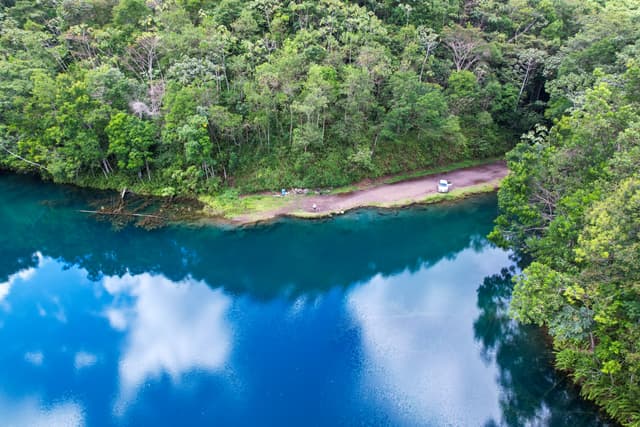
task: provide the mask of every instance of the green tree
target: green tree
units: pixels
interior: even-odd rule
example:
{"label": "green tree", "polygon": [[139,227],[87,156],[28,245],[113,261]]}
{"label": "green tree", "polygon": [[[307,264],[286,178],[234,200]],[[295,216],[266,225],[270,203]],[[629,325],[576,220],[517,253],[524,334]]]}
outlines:
{"label": "green tree", "polygon": [[105,130],[109,140],[108,153],[116,157],[118,168],[130,172],[135,172],[140,176],[142,168],[145,168],[149,181],[151,178],[151,173],[149,163],[152,157],[151,148],[156,140],[157,130],[151,122],[146,122],[134,116],[121,112],[112,116]]}

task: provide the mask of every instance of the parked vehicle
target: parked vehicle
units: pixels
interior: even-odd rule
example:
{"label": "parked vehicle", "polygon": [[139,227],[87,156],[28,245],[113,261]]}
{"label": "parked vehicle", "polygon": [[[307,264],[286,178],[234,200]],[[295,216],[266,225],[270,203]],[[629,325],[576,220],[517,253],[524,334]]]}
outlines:
{"label": "parked vehicle", "polygon": [[451,183],[446,180],[442,179],[441,179],[438,184],[438,193],[447,193],[449,192],[449,188],[451,185]]}

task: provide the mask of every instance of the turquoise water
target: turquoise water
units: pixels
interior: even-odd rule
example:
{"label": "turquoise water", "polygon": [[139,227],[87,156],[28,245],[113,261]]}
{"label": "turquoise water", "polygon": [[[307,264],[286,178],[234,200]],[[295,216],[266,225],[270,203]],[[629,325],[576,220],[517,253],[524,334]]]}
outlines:
{"label": "turquoise water", "polygon": [[592,405],[581,400],[574,389],[551,368],[551,354],[538,330],[517,325],[507,317],[511,275],[516,271],[507,253],[492,246],[484,239],[496,214],[495,196],[478,197],[459,204],[393,212],[360,211],[322,222],[282,221],[272,225],[238,230],[209,227],[169,227],[153,232],[132,228],[117,231],[76,211],[86,207],[88,194],[70,188],[48,185],[23,177],[0,175],[0,362],[0,425],[125,426],[270,425],[517,426],[604,426]]}

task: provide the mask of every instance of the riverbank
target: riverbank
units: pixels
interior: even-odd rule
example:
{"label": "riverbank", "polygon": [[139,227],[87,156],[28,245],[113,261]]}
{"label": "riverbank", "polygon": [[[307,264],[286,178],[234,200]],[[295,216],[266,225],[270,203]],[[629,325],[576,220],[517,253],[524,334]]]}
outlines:
{"label": "riverbank", "polygon": [[[84,191],[91,209],[83,208],[84,212],[95,214],[97,218],[113,221],[119,227],[131,224],[145,228],[157,228],[169,223],[215,224],[236,227],[268,222],[284,217],[318,219],[342,214],[350,210],[362,208],[400,208],[418,204],[428,204],[462,199],[471,195],[496,191],[508,171],[504,160],[489,159],[462,162],[428,170],[416,171],[406,174],[385,176],[377,179],[369,179],[344,187],[310,191],[290,192],[284,197],[278,193],[270,192],[242,195],[232,189],[213,196],[201,196],[196,199],[154,196],[132,189],[127,192],[126,199],[121,200],[121,193],[72,185],[70,187]],[[453,184],[449,193],[443,194],[437,193],[437,181],[445,178]]]}
{"label": "riverbank", "polygon": [[[206,218],[240,226],[270,221],[282,217],[290,217],[314,219],[338,215],[350,210],[369,207],[386,208],[397,208],[463,198],[470,195],[495,191],[508,172],[505,161],[494,161],[490,163],[433,173],[398,182],[397,177],[387,177],[373,181],[369,180],[356,184],[345,191],[333,191],[323,194],[288,194],[284,196],[273,193],[266,193],[228,198],[222,197],[201,197],[200,201],[204,204],[203,213]],[[446,179],[453,184],[449,193],[441,194],[437,193],[437,184],[439,179]]]}

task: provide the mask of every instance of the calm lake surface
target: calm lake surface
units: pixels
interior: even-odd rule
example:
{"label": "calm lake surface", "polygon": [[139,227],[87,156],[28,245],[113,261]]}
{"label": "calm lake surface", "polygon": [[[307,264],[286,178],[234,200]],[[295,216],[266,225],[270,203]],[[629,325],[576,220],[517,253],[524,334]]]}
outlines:
{"label": "calm lake surface", "polygon": [[490,245],[485,238],[497,213],[495,196],[482,196],[458,204],[395,212],[361,211],[322,222],[282,221],[272,225],[239,230],[204,227],[169,227],[154,232],[131,228],[118,231],[77,211],[88,206],[83,192],[15,176],[0,176],[0,426],[246,426],[271,425],[471,426],[604,426],[593,406],[581,400],[563,377],[551,370],[551,353],[538,330],[511,322],[506,314],[514,265],[507,253]]}

